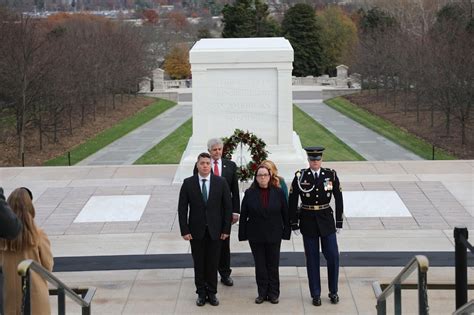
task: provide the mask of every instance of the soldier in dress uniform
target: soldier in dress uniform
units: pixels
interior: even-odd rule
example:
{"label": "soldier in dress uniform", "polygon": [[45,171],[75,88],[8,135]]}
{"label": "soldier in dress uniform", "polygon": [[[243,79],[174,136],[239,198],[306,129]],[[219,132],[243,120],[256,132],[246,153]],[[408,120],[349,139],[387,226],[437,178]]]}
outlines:
{"label": "soldier in dress uniform", "polygon": [[[289,213],[292,230],[300,230],[303,237],[309,285],[313,305],[321,306],[321,297],[319,245],[320,239],[323,254],[327,262],[328,276],[329,296],[331,303],[335,304],[339,302],[338,290],[339,256],[336,234],[343,227],[343,199],[340,184],[335,170],[327,168],[321,168],[322,158],[324,147],[306,147],[306,151],[308,156],[309,168],[296,171],[289,193]],[[335,220],[333,210],[329,204],[333,195],[335,199]],[[300,197],[302,205],[297,205]]]}

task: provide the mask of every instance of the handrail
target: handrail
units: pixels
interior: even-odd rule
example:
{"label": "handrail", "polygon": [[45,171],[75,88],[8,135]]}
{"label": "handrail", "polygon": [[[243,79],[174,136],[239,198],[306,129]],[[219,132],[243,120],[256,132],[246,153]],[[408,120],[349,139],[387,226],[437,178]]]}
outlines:
{"label": "handrail", "polygon": [[470,301],[451,314],[455,315],[466,315],[474,313],[474,300],[472,300]]}
{"label": "handrail", "polygon": [[83,298],[77,294],[70,288],[60,280],[38,263],[36,261],[28,259],[29,260],[24,260],[18,265],[17,270],[18,274],[23,277],[27,277],[30,270],[34,271],[47,281],[59,289],[64,290],[65,295],[69,296],[72,300],[84,308],[86,307],[90,307],[92,299],[95,293],[96,288],[92,287],[88,290],[84,298]]}
{"label": "handrail", "polygon": [[404,268],[395,278],[383,292],[376,299],[385,299],[393,292],[395,284],[400,284],[408,278],[415,269],[419,268],[421,272],[425,272],[426,273],[429,267],[429,262],[426,256],[420,255],[416,255]]}
{"label": "handrail", "polygon": [[418,314],[428,314],[427,289],[426,274],[429,268],[429,262],[427,257],[423,255],[415,255],[410,261],[394,279],[382,292],[380,284],[377,281],[372,284],[377,301],[377,314],[385,314],[386,310],[386,301],[389,295],[395,291],[395,314],[401,314],[401,283],[407,279],[412,274],[414,270],[418,269],[418,288],[419,292],[418,296],[420,309]]}

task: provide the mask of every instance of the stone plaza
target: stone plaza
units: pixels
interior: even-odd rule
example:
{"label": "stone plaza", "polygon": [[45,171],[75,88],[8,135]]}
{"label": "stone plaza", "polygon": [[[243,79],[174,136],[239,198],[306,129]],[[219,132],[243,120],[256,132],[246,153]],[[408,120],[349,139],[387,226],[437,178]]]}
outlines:
{"label": "stone plaza", "polygon": [[[428,274],[429,283],[454,284],[454,269],[452,263],[447,265],[439,260],[439,255],[450,255],[454,252],[453,227],[464,224],[473,232],[474,222],[473,178],[474,161],[383,161],[378,162],[326,162],[325,166],[337,169],[343,186],[343,192],[356,195],[348,198],[359,201],[357,205],[346,202],[344,231],[338,235],[341,254],[340,292],[341,302],[332,306],[324,293],[321,308],[312,307],[307,286],[306,270],[299,259],[297,266],[287,266],[282,260],[280,305],[255,305],[256,288],[251,257],[245,256],[250,250],[247,242],[238,242],[234,225],[231,243],[234,287],[218,287],[221,305],[217,307],[207,305],[201,309],[195,306],[193,270],[182,254],[190,254],[189,243],[181,239],[177,220],[177,198],[180,185],[172,182],[178,165],[134,166],[92,166],[25,168],[0,168],[0,184],[8,193],[17,186],[31,187],[34,195],[38,224],[48,233],[56,261],[56,276],[72,287],[98,287],[92,305],[93,314],[177,314],[198,313],[251,314],[259,313],[308,314],[323,312],[330,314],[376,314],[372,282],[390,283],[412,256],[422,253],[433,256]],[[454,311],[454,290],[429,290],[428,295],[431,314],[448,314]],[[301,254],[303,250],[302,238],[292,235],[292,239],[282,243],[282,257]],[[417,290],[407,290],[403,292],[403,314],[417,314]],[[373,202],[365,197],[384,198],[401,203],[406,210],[402,213],[384,213],[376,209],[386,209],[380,202]],[[121,208],[121,222],[107,215],[97,202],[102,197],[108,197],[108,208]],[[126,209],[126,199],[138,198],[142,207]],[[80,309],[68,299],[67,306],[68,314],[80,313]],[[350,213],[360,207],[366,210],[364,218]],[[169,255],[173,258],[171,264],[161,264]],[[350,255],[358,256],[362,264],[354,263]],[[471,280],[474,275],[474,269],[471,265],[468,275]],[[406,261],[391,263],[401,256],[405,257]],[[417,278],[414,274],[408,282],[414,283]],[[324,275],[322,279],[323,292],[326,286]],[[100,206],[91,213],[87,214],[95,206]],[[54,312],[55,298],[51,297]],[[468,298],[473,299],[472,290]],[[392,305],[389,301],[389,313]]]}

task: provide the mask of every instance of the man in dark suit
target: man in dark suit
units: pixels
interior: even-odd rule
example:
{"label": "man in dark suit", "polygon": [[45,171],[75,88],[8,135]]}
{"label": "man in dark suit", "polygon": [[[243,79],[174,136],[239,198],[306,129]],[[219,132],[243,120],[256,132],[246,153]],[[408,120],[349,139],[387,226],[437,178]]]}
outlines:
{"label": "man in dark suit", "polygon": [[[223,149],[223,141],[219,138],[214,138],[209,140],[207,144],[208,150],[211,156],[211,172],[215,175],[223,177],[226,180],[230,190],[230,194],[232,201],[232,224],[236,223],[239,219],[240,209],[240,198],[237,174],[236,173],[237,167],[234,162],[226,159],[222,159]],[[233,285],[233,280],[230,276],[231,272],[230,263],[230,238],[222,241],[218,270],[221,277],[221,281],[224,285],[231,286]],[[195,166],[194,175],[198,172]]]}
{"label": "man in dark suit", "polygon": [[179,197],[178,212],[180,228],[183,239],[190,241],[194,265],[196,292],[199,296],[195,303],[199,306],[203,306],[207,299],[211,305],[217,306],[219,302],[216,296],[217,290],[217,271],[222,240],[226,239],[230,236],[232,207],[229,189],[225,180],[221,177],[211,174],[211,156],[207,153],[200,153],[196,164],[198,173],[185,179],[181,188]]}
{"label": "man in dark suit", "polygon": [[[319,258],[319,241],[321,241],[322,251],[327,261],[329,294],[328,295],[331,303],[335,304],[339,302],[338,289],[339,261],[339,254],[336,233],[342,229],[343,223],[343,202],[341,186],[335,170],[321,167],[324,147],[307,147],[306,150],[310,167],[296,171],[290,190],[289,199],[289,210],[291,227],[294,231],[300,229],[303,236],[309,286],[313,304],[317,307],[321,305],[320,263]],[[335,199],[335,220],[333,210],[329,204],[333,195]],[[301,206],[298,212],[298,202],[301,198]]]}

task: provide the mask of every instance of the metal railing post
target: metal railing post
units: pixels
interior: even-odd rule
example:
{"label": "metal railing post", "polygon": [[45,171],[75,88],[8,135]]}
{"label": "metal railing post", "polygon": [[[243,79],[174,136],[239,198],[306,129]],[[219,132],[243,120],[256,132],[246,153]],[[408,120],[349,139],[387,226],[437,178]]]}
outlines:
{"label": "metal railing post", "polygon": [[401,294],[401,284],[396,284],[394,287],[394,314],[397,315],[401,315],[402,313]]}
{"label": "metal railing post", "polygon": [[28,270],[24,276],[23,275],[21,280],[22,286],[22,294],[23,292],[22,301],[22,309],[21,314],[24,315],[30,315],[31,313],[30,289],[30,271]]}
{"label": "metal railing post", "polygon": [[58,294],[57,292],[58,298],[58,314],[61,315],[65,315],[66,313],[65,296],[65,292],[63,288],[58,288]]}
{"label": "metal railing post", "polygon": [[82,315],[90,315],[91,313],[91,307],[89,306],[87,307],[82,307]]}
{"label": "metal railing post", "polygon": [[455,247],[455,284],[456,310],[462,306],[467,303],[467,251],[465,245],[461,242],[460,238],[463,237],[467,240],[468,238],[468,231],[466,227],[455,227],[454,231]]}
{"label": "metal railing post", "polygon": [[382,300],[377,303],[377,315],[386,315],[386,300]]}
{"label": "metal railing post", "polygon": [[427,273],[427,272],[419,269],[418,272],[418,294],[419,314],[422,315],[429,315],[428,294]]}
{"label": "metal railing post", "polygon": [[402,314],[401,294],[401,290],[403,287],[403,283],[416,268],[418,271],[418,286],[419,308],[419,314],[428,315],[429,308],[428,304],[427,283],[427,274],[429,267],[429,262],[426,256],[420,255],[416,255],[402,270],[383,291],[379,283],[376,280],[372,285],[377,301],[376,307],[378,315],[386,314],[386,300],[393,292],[394,296],[394,314]]}
{"label": "metal railing post", "polygon": [[[41,277],[49,283],[55,286],[58,297],[58,314],[66,314],[65,307],[66,309],[65,297],[66,295],[82,307],[83,313],[84,314],[90,315],[91,304],[97,288],[88,288],[85,292],[82,290],[76,291],[70,288],[57,278],[37,262],[33,260],[24,260],[18,265],[17,270],[18,274],[22,277],[22,289],[23,293],[22,310],[21,315],[31,315],[30,288],[30,275],[32,271],[37,273]],[[83,295],[79,297],[78,293]]]}

